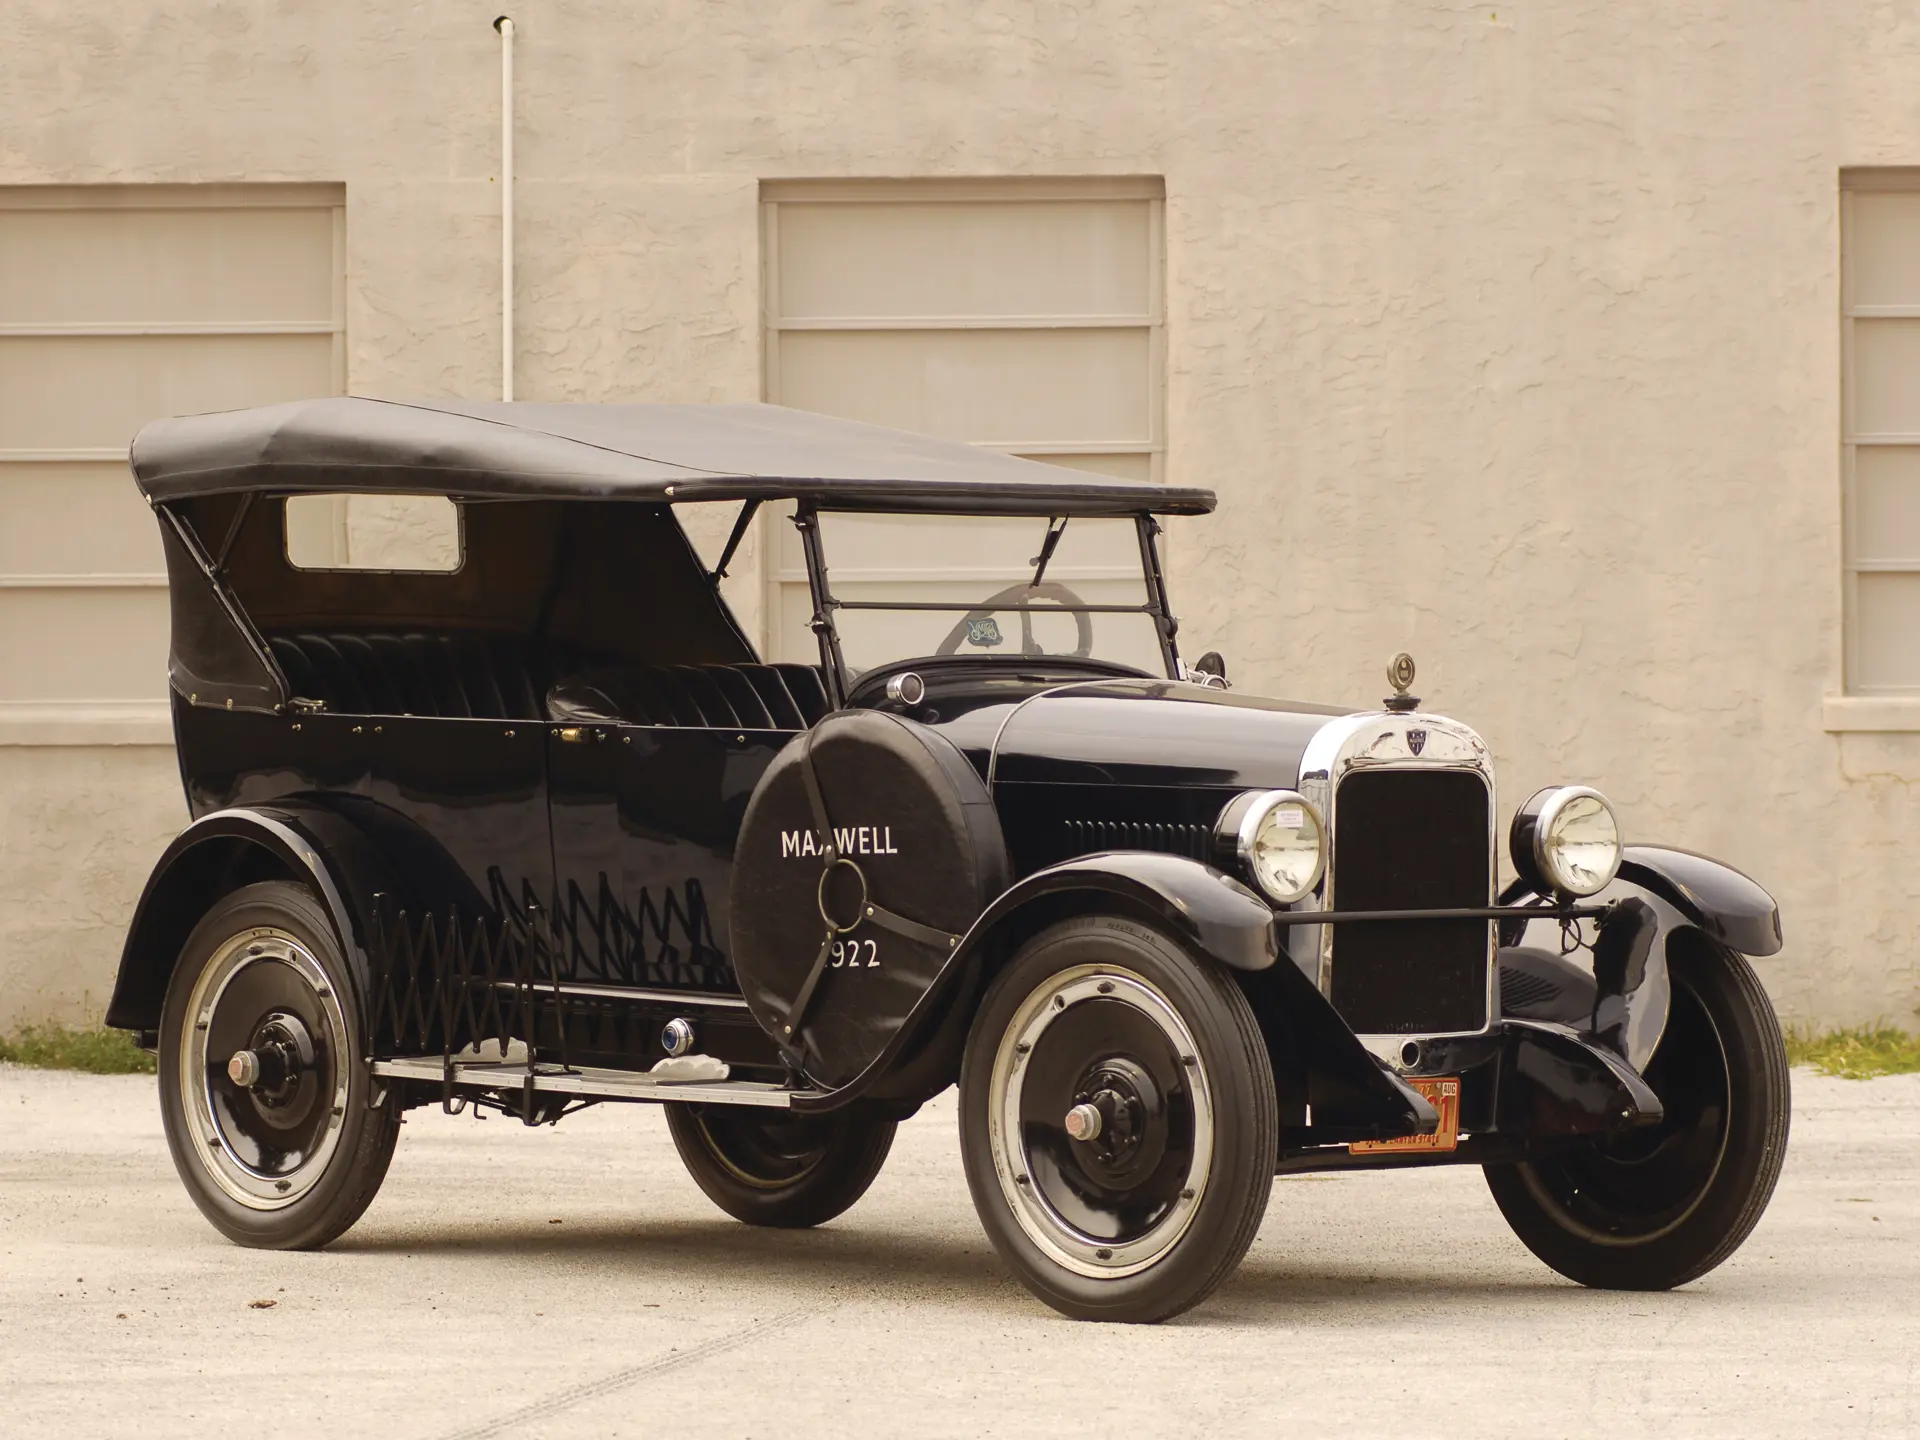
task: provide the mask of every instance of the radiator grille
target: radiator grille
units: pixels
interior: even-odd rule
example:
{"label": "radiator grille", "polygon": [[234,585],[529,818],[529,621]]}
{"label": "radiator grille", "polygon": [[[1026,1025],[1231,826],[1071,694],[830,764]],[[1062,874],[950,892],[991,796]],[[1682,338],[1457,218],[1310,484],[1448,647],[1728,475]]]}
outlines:
{"label": "radiator grille", "polygon": [[1146,850],[1177,854],[1205,861],[1210,856],[1211,832],[1210,826],[1183,823],[1103,820],[1065,820],[1064,825],[1065,857],[1111,850]]}
{"label": "radiator grille", "polygon": [[[1489,790],[1480,776],[1466,771],[1403,769],[1355,771],[1341,782],[1334,804],[1332,903],[1339,910],[1373,910],[1487,906],[1490,902]],[[1331,927],[1331,1000],[1357,1034],[1405,1034],[1477,1031],[1485,1027],[1491,943],[1489,920],[1348,923]]]}

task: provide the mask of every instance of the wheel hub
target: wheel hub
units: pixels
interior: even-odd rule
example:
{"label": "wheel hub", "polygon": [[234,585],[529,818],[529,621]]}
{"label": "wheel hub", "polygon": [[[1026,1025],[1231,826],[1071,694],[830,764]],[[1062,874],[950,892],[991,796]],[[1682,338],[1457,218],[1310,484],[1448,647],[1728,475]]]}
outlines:
{"label": "wheel hub", "polygon": [[1139,975],[1109,966],[1084,966],[1061,972],[1036,988],[1013,1016],[996,1056],[988,1103],[995,1127],[994,1159],[1004,1193],[1027,1236],[1068,1268],[1085,1275],[1114,1279],[1147,1268],[1179,1241],[1197,1210],[1212,1162],[1213,1107],[1191,1032],[1167,998]]}
{"label": "wheel hub", "polygon": [[179,1060],[180,1093],[207,1173],[230,1198],[252,1209],[276,1209],[298,1200],[318,1182],[339,1142],[348,1099],[348,1025],[332,983],[313,953],[296,937],[279,929],[259,928],[233,936],[209,957],[189,997]]}
{"label": "wheel hub", "polygon": [[1068,1118],[1089,1112],[1098,1119],[1084,1125],[1088,1133],[1077,1135],[1069,1123],[1067,1134],[1077,1142],[1076,1157],[1095,1177],[1109,1184],[1122,1184],[1157,1161],[1165,1150],[1166,1105],[1152,1076],[1142,1065],[1122,1057],[1111,1057],[1094,1066],[1077,1089],[1076,1104]]}
{"label": "wheel hub", "polygon": [[316,1051],[312,1035],[298,1015],[277,1010],[260,1021],[249,1048],[236,1052],[227,1064],[228,1077],[240,1088],[251,1092],[255,1103],[267,1111],[284,1110],[296,1100],[301,1077],[315,1065]]}

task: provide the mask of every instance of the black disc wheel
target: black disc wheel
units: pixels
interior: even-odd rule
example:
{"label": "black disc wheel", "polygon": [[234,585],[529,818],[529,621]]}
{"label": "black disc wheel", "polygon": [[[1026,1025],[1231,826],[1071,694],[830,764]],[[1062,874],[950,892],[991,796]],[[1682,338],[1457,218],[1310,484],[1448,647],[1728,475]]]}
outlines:
{"label": "black disc wheel", "polygon": [[373,1107],[356,992],[328,918],[309,892],[290,883],[250,885],[225,897],[203,917],[183,949],[163,1006],[159,1072],[163,1120],[176,1167],[196,1204],[218,1229],[242,1245],[282,1249],[317,1248],[338,1237],[363,1214],[384,1178],[397,1138],[398,1117],[389,1106]]}
{"label": "black disc wheel", "polygon": [[988,1237],[1019,1278],[1049,1305],[1074,1318],[1146,1322],[1169,1318],[1199,1303],[1231,1275],[1255,1237],[1270,1195],[1277,1153],[1277,1103],[1269,1058],[1246,1000],[1228,977],[1195,961],[1165,937],[1127,920],[1089,916],[1060,924],[1030,941],[990,989],[970,1034],[961,1081],[961,1144],[970,1187]]}
{"label": "black disc wheel", "polygon": [[1701,941],[1676,948],[1670,959],[1673,999],[1667,1027],[1644,1075],[1667,1112],[1658,1126],[1588,1140],[1550,1157],[1519,1164],[1485,1167],[1495,1201],[1520,1239],[1550,1267],[1581,1284],[1604,1289],[1663,1290],[1687,1283],[1719,1265],[1747,1238],[1769,1201],[1785,1158],[1790,1116],[1790,1079],[1782,1032],[1765,992],[1744,957]]}
{"label": "black disc wheel", "polygon": [[851,1207],[869,1188],[888,1155],[896,1129],[895,1121],[855,1109],[821,1116],[796,1116],[786,1111],[751,1106],[673,1103],[664,1106],[674,1144],[696,1183],[719,1208],[744,1223],[779,1228],[807,1228],[827,1222]]}

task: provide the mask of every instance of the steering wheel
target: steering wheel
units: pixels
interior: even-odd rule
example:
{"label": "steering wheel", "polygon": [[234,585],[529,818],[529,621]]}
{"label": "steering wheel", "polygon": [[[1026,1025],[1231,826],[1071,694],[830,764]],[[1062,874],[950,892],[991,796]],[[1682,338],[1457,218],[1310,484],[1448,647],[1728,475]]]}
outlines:
{"label": "steering wheel", "polygon": [[[1064,607],[1084,606],[1086,602],[1067,586],[1056,582],[1044,582],[1038,585],[1023,583],[1008,587],[987,598],[978,608],[968,611],[943,640],[934,653],[942,657],[957,653],[972,625],[991,616],[999,606],[1033,598],[1050,600]],[[1083,609],[1071,610],[1076,626],[1076,648],[1072,653],[1077,658],[1090,658],[1092,646],[1092,617]],[[1030,611],[1021,610],[1021,655],[1038,655],[1042,653],[1034,644]]]}

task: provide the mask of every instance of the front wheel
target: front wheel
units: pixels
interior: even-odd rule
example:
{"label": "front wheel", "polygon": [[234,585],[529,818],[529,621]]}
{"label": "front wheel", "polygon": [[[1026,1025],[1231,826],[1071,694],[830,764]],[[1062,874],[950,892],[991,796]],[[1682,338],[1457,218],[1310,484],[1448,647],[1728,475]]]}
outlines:
{"label": "front wheel", "polygon": [[182,951],[163,1006],[158,1065],[163,1120],[173,1159],[192,1199],[215,1227],[242,1246],[279,1249],[318,1249],[346,1231],[369,1206],[388,1168],[397,1136],[399,1119],[391,1103],[375,1107],[353,980],[329,919],[310,892],[292,883],[270,882],[246,886],[219,900],[198,923]]}
{"label": "front wheel", "polygon": [[1247,1001],[1231,980],[1144,926],[1113,916],[1064,921],[1029,942],[992,986],[971,1029],[960,1082],[961,1153],[977,1211],[992,1244],[1026,1286],[1053,1308],[1073,1318],[1131,1322],[1161,1321],[1199,1304],[1232,1274],[1255,1237],[1271,1192],[1278,1144],[1278,1107],[1270,1061]]}
{"label": "front wheel", "polygon": [[896,1122],[855,1109],[808,1117],[760,1107],[674,1102],[664,1105],[670,1134],[694,1181],[719,1208],[744,1223],[779,1228],[807,1228],[827,1222],[851,1207],[872,1184],[888,1155],[896,1129]]}
{"label": "front wheel", "polygon": [[1699,939],[1670,955],[1673,1000],[1668,1025],[1644,1076],[1667,1111],[1660,1126],[1590,1139],[1542,1160],[1485,1168],[1495,1201],[1519,1238],[1546,1264],[1579,1284],[1605,1289],[1662,1290],[1685,1284],[1721,1264],[1747,1238],[1770,1199],[1784,1160],[1790,1119],[1790,1079],[1782,1032],[1765,992],[1744,957]]}

